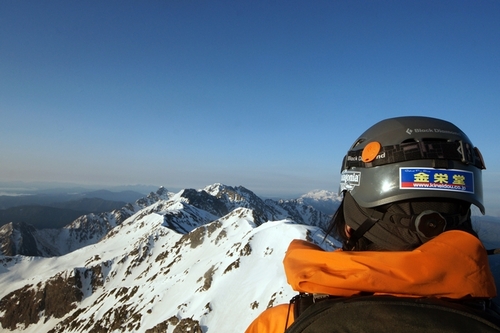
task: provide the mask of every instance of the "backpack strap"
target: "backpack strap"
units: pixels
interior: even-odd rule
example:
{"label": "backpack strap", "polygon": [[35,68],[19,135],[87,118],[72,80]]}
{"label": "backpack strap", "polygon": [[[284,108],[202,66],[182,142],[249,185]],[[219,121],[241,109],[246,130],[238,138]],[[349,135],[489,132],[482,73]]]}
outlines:
{"label": "backpack strap", "polygon": [[[289,307],[289,311],[291,305],[294,304],[294,312],[293,310],[294,320],[295,320],[308,308],[313,305],[322,301],[341,298],[342,297],[323,294],[300,293],[294,297],[290,300]],[[287,324],[288,322],[288,316],[287,318]]]}

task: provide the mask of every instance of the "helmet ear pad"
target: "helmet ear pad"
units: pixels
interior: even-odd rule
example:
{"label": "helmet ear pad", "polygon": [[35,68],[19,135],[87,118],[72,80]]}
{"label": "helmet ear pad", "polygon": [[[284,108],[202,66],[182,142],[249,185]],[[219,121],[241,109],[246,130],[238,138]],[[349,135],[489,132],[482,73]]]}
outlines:
{"label": "helmet ear pad", "polygon": [[[399,251],[397,250],[411,250],[417,247],[438,235],[445,230],[458,229],[464,230],[474,234],[470,220],[470,204],[462,201],[446,199],[441,200],[437,199],[422,199],[402,201],[373,208],[361,207],[350,194],[346,191],[343,206],[345,223],[356,231],[368,219],[374,219],[378,221],[362,236],[374,244],[367,249]],[[359,249],[362,243],[366,250],[366,240],[360,243],[355,249]]]}

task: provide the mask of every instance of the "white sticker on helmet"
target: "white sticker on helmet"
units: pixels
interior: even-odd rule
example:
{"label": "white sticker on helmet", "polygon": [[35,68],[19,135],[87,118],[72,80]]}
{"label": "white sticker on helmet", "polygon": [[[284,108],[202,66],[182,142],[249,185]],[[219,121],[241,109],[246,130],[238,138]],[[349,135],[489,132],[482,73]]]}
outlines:
{"label": "white sticker on helmet", "polygon": [[342,191],[346,190],[347,191],[351,191],[355,186],[359,186],[360,185],[361,177],[361,172],[357,171],[349,171],[345,170],[341,172],[340,189]]}

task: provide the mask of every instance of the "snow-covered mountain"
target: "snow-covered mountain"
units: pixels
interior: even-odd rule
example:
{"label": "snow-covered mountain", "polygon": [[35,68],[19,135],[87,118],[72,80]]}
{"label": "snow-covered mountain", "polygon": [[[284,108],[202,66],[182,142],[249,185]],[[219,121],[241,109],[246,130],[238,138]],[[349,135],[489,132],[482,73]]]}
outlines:
{"label": "snow-covered mountain", "polygon": [[333,215],[336,210],[340,204],[342,199],[339,193],[329,191],[325,190],[313,190],[303,195],[297,199],[295,201],[304,205],[311,206],[320,211],[328,215]]}
{"label": "snow-covered mountain", "polygon": [[162,187],[145,197],[114,211],[97,214],[88,214],[80,217],[66,227],[59,229],[47,229],[37,230],[23,223],[10,223],[0,228],[0,253],[11,256],[17,254],[46,257],[63,255],[85,246],[93,244],[97,242],[112,229],[136,212],[147,207],[147,213],[166,211],[175,206],[181,216],[166,214],[167,225],[175,231],[184,233],[223,216],[237,208],[243,207],[251,209],[257,224],[288,218],[300,223],[317,226],[325,227],[329,220],[329,216],[300,201],[285,201],[263,200],[245,187],[233,187],[220,184],[214,184],[201,190],[185,189],[175,194]]}
{"label": "snow-covered mountain", "polygon": [[[295,294],[287,285],[280,263],[289,242],[295,238],[309,239],[329,249],[336,245],[331,239],[324,240],[324,234],[320,228],[306,224],[328,219],[320,213],[314,214],[312,208],[297,208],[291,213],[308,212],[300,220],[301,225],[287,217],[289,207],[273,201],[264,201],[245,188],[216,184],[201,190],[184,190],[174,194],[163,189],[121,210],[92,219],[83,216],[65,229],[72,239],[89,245],[63,255],[49,258],[21,256],[0,256],[0,323],[5,330],[31,332],[172,332],[242,332],[256,314],[270,305],[287,301]],[[107,227],[109,231],[98,241],[93,242]]]}
{"label": "snow-covered mountain", "polygon": [[[202,190],[183,190],[177,193],[170,193],[164,188],[120,210],[93,220],[88,218],[65,228],[68,235],[73,234],[71,240],[87,245],[62,255],[50,257],[30,256],[0,256],[0,325],[4,331],[33,333],[84,332],[190,332],[207,333],[242,332],[257,315],[269,306],[289,301],[296,293],[287,285],[281,263],[288,244],[293,239],[307,239],[329,250],[340,246],[318,227],[329,217],[297,203],[262,200],[246,188],[214,184]],[[500,234],[495,224],[484,224],[482,232]],[[71,246],[53,244],[55,248],[68,251]]]}

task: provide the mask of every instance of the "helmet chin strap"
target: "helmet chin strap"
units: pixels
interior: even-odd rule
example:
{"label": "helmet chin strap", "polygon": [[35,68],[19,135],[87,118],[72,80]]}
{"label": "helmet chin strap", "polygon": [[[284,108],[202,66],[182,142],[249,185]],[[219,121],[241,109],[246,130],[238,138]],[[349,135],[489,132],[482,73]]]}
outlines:
{"label": "helmet chin strap", "polygon": [[354,250],[358,242],[378,221],[383,219],[385,214],[376,210],[371,210],[368,212],[362,209],[355,200],[354,200],[349,192],[344,192],[344,200],[350,203],[352,202],[356,208],[357,211],[362,214],[366,218],[362,224],[357,228],[351,232],[349,238],[343,242],[343,246],[342,249],[346,251],[350,251]]}
{"label": "helmet chin strap", "polygon": [[351,232],[350,237],[346,240],[343,243],[342,249],[345,251],[350,251],[354,250],[355,247],[360,238],[375,225],[379,220],[368,217],[355,231]]}

